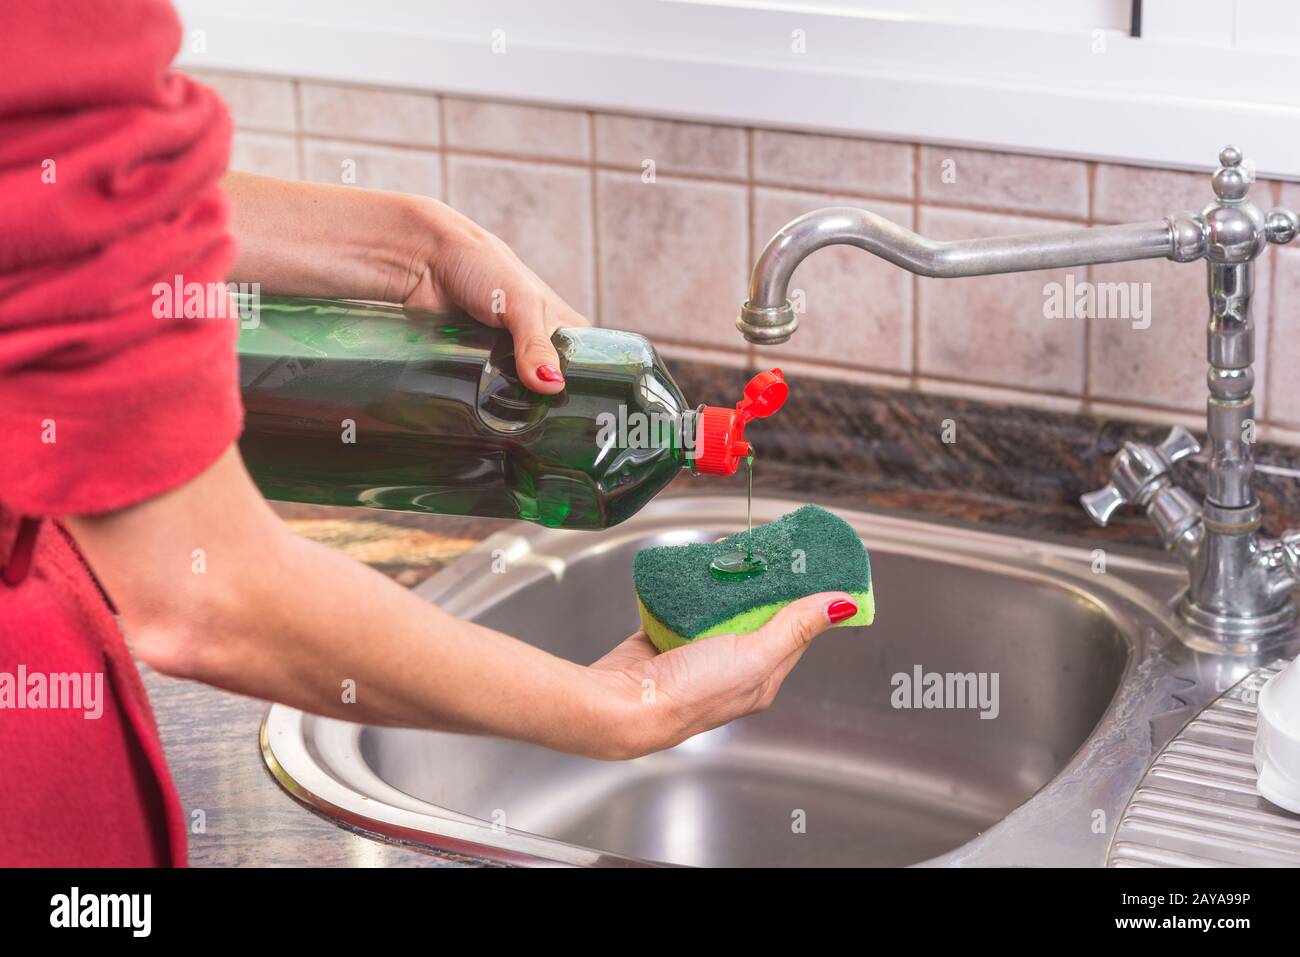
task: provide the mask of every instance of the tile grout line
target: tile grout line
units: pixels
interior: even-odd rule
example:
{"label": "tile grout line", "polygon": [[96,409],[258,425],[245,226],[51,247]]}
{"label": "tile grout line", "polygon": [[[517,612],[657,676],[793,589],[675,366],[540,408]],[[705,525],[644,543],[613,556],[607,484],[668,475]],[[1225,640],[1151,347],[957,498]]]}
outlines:
{"label": "tile grout line", "polygon": [[[1058,212],[953,202],[931,199],[921,200],[915,194],[915,187],[910,195],[878,194],[833,185],[780,182],[699,172],[661,169],[656,172],[670,181],[684,181],[718,185],[762,188],[823,196],[832,195],[856,201],[918,206],[931,208],[1082,225],[1091,225],[1089,218]],[[497,151],[470,147],[433,146],[406,142],[315,133],[302,133],[307,141],[379,147],[408,152],[441,151],[452,157],[467,157],[541,165],[583,168],[590,163],[583,159]],[[637,175],[640,167],[608,162],[590,162],[598,171]],[[264,133],[284,133],[270,128],[239,126],[240,131]]]}
{"label": "tile grout line", "polygon": [[[770,189],[880,203],[966,212],[1085,225],[1105,225],[1101,222],[1060,213],[971,204],[954,203],[931,199],[922,201],[915,196],[901,196],[893,194],[874,194],[828,185],[790,184],[757,179],[728,177],[724,175],[668,170],[667,180]],[[378,147],[412,153],[440,152],[452,157],[458,156],[573,168],[587,168],[594,165],[595,170],[636,174],[637,168],[613,163],[593,163],[581,159],[495,151],[482,149],[419,144],[389,140],[350,138],[325,134],[298,132],[298,136],[308,142],[324,142],[365,147]],[[266,127],[239,125],[238,131],[268,135],[296,135],[283,130]]]}
{"label": "tile grout line", "polygon": [[[920,277],[914,273],[910,273],[909,281],[911,289],[910,319],[911,329],[911,347],[910,378],[912,391],[921,392],[921,349],[920,294]],[[915,231],[920,233],[920,204],[921,152],[919,144],[912,144],[912,184],[911,195],[912,224]]]}
{"label": "tile grout line", "polygon": [[1079,395],[1068,392],[1051,392],[1008,384],[950,375],[933,373],[916,377],[920,380],[954,385],[969,386],[1002,391],[1027,396],[1038,396],[1045,399],[1057,401],[1062,400],[1079,402]]}
{"label": "tile grout line", "polygon": [[441,195],[439,198],[450,205],[450,178],[447,145],[445,97],[441,95],[436,95],[437,117],[438,149],[439,166],[441,176],[440,191]]}
{"label": "tile grout line", "polygon": [[304,180],[307,176],[305,149],[304,130],[301,88],[301,81],[295,78],[292,82],[293,125],[293,135],[295,147],[295,160],[297,167],[297,178]]}
{"label": "tile grout line", "polygon": [[238,133],[247,133],[266,136],[276,136],[292,138],[296,137],[299,132],[296,127],[297,121],[296,116],[297,108],[295,101],[294,106],[295,122],[289,128],[242,124],[232,114],[233,132]]}
{"label": "tile grout line", "polygon": [[[1091,384],[1091,353],[1094,325],[1091,315],[1085,315],[1084,323],[1081,394],[1084,410],[1090,409],[1092,405]],[[1090,229],[1095,227],[1097,163],[1090,161],[1087,165],[1086,185],[1087,191],[1087,224]],[[1085,282],[1091,282],[1093,275],[1092,268],[1085,266],[1083,270]]]}
{"label": "tile grout line", "polygon": [[[1279,313],[1277,287],[1280,268],[1282,258],[1280,248],[1266,243],[1265,254],[1270,257],[1268,290],[1269,294],[1268,314],[1268,323],[1264,338],[1263,349],[1265,381],[1265,394],[1261,397],[1260,406],[1271,414],[1271,404],[1268,400],[1268,392],[1271,385],[1271,375],[1274,343],[1276,339],[1275,329],[1279,321]],[[1272,208],[1278,208],[1281,204],[1282,187],[1280,183],[1271,183],[1270,188],[1270,197]],[[1264,416],[1259,419],[1260,426],[1267,427],[1270,423],[1269,416]]]}
{"label": "tile grout line", "polygon": [[601,266],[602,251],[600,233],[600,218],[599,193],[597,177],[597,131],[594,111],[586,110],[588,134],[588,173],[591,209],[592,253],[589,274],[593,286],[592,293],[592,303],[595,316],[591,317],[593,324],[599,327],[604,327],[604,303],[602,297]]}

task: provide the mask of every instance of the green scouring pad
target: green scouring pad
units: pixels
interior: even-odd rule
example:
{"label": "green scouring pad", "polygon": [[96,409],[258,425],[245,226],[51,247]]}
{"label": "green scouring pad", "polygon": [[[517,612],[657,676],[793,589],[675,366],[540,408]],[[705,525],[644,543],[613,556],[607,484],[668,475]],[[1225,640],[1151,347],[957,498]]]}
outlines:
{"label": "green scouring pad", "polygon": [[[849,592],[859,609],[856,615],[838,624],[842,626],[870,625],[874,618],[874,604],[868,553],[855,532],[844,520],[824,509],[809,504],[773,522],[719,542],[655,547],[642,550],[633,559],[633,576],[643,628],[657,648],[664,652],[698,638],[727,633],[748,634],[768,622],[783,606],[807,595],[827,591]],[[767,556],[767,570],[760,575],[739,581],[720,581],[709,572],[710,562],[717,556],[749,547]]]}

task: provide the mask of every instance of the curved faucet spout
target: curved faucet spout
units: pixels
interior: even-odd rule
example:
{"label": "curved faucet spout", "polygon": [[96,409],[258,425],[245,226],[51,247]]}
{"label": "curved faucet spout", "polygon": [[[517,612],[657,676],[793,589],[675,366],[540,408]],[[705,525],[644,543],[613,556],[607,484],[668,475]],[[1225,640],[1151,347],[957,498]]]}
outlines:
{"label": "curved faucet spout", "polygon": [[921,276],[944,278],[985,275],[1145,259],[1167,258],[1187,261],[1198,258],[1206,252],[1203,226],[1191,212],[1148,223],[1087,228],[1014,236],[951,241],[932,241],[863,208],[829,207],[806,213],[787,224],[773,236],[754,265],[747,299],[736,325],[749,341],[769,345],[787,340],[798,325],[788,294],[788,284],[795,269],[810,253],[829,245],[852,245]]}
{"label": "curved faucet spout", "polygon": [[1174,463],[1200,450],[1192,434],[1177,428],[1159,446],[1127,441],[1114,458],[1107,484],[1081,497],[1084,508],[1097,524],[1106,525],[1115,509],[1127,504],[1141,507],[1188,570],[1188,586],[1179,604],[1184,640],[1193,647],[1218,653],[1253,654],[1293,639],[1300,609],[1300,529],[1286,534],[1278,543],[1261,536],[1262,507],[1252,487],[1254,431],[1254,325],[1252,315],[1256,259],[1269,244],[1286,244],[1300,239],[1300,214],[1282,207],[1266,213],[1248,197],[1254,177],[1240,150],[1228,145],[1219,155],[1219,167],[1210,178],[1214,199],[1197,213],[1180,212],[1159,221],[1003,237],[947,241],[930,240],[865,209],[830,207],[810,212],[786,224],[769,242],[756,262],[737,326],[750,343],[773,344],[787,341],[799,323],[787,289],[797,267],[809,254],[828,245],[851,245],[923,277],[951,278],[1164,258],[1182,263],[1206,259],[1208,387],[1205,493],[1200,506],[1169,477]]}

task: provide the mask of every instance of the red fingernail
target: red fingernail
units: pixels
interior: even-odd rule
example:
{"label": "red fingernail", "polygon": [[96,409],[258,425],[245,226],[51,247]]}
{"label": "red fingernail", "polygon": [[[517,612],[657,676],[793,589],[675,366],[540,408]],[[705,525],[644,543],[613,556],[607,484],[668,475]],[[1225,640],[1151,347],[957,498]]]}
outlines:
{"label": "red fingernail", "polygon": [[564,382],[563,376],[557,368],[548,364],[544,364],[537,367],[536,372],[539,379],[546,382]]}
{"label": "red fingernail", "polygon": [[857,614],[858,610],[857,606],[852,601],[841,599],[837,599],[829,604],[827,608],[827,614],[829,621],[833,624],[843,621],[852,617]]}

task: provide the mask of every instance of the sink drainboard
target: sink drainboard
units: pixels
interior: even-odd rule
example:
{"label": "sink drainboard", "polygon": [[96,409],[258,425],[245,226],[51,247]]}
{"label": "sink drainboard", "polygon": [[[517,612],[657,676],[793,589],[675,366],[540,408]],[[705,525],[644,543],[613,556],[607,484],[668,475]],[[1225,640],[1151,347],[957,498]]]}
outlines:
{"label": "sink drainboard", "polygon": [[1300,866],[1300,817],[1273,805],[1258,795],[1253,751],[1259,690],[1288,663],[1283,658],[1250,673],[1192,719],[1161,751],[1137,788],[1118,825],[1108,860],[1109,867],[1133,867]]}

